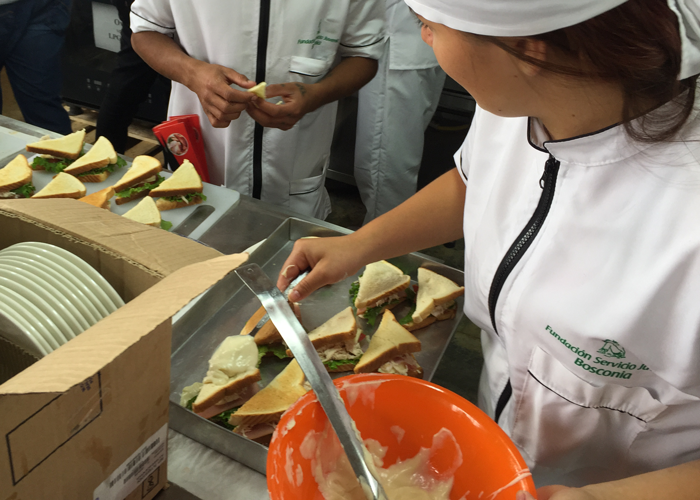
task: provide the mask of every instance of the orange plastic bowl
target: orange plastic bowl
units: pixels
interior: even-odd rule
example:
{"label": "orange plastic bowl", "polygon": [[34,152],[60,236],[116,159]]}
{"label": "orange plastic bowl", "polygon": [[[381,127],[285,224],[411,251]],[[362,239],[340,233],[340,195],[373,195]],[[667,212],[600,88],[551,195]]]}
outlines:
{"label": "orange plastic bowl", "polygon": [[[384,467],[415,456],[423,448],[431,448],[434,435],[444,428],[452,432],[462,452],[462,463],[456,471],[450,500],[479,499],[483,500],[514,499],[517,491],[526,490],[535,495],[535,487],[525,463],[514,444],[493,420],[471,403],[454,393],[434,384],[406,376],[377,374],[360,374],[336,379],[335,383],[349,411],[364,439],[375,439],[388,448],[384,461]],[[300,447],[308,431],[322,432],[327,419],[313,392],[309,392],[295,403],[282,417],[270,445],[267,462],[267,479],[271,500],[315,500],[323,498],[312,475],[310,462],[302,457]],[[438,474],[453,465],[457,451],[455,447],[446,447],[430,460]],[[399,441],[397,434],[390,429],[397,426],[406,432]],[[290,463],[295,470],[301,465],[301,473],[290,473]]]}

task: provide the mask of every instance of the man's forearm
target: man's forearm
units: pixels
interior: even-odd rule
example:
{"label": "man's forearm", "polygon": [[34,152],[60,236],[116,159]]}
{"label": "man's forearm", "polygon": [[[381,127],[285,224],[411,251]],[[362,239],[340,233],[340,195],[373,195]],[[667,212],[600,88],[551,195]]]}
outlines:
{"label": "man's forearm", "polygon": [[376,73],[378,65],[376,60],[363,57],[347,57],[342,60],[324,79],[317,83],[306,85],[313,94],[313,107],[312,111],[324,105],[338,100],[354,93],[370,81]]}
{"label": "man's forearm", "polygon": [[161,33],[147,31],[133,34],[131,38],[132,47],[147,64],[157,72],[169,79],[190,87],[191,77],[196,74],[196,65],[200,62],[185,53],[177,43],[169,37]]}

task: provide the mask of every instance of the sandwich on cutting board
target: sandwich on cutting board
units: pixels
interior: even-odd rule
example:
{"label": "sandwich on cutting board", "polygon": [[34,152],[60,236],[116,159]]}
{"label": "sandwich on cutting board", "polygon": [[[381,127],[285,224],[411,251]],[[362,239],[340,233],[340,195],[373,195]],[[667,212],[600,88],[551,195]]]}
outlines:
{"label": "sandwich on cutting board", "polygon": [[134,207],[122,215],[123,217],[148,225],[161,228],[161,223],[162,221],[160,212],[157,207],[155,201],[149,197],[145,197]]}
{"label": "sandwich on cutting board", "polygon": [[419,378],[423,378],[423,371],[412,353],[421,351],[421,342],[397,321],[390,310],[385,310],[378,328],[372,337],[367,350],[354,368],[354,373],[364,373],[375,372],[406,375]]}
{"label": "sandwich on cutting board", "polygon": [[258,359],[257,348],[251,336],[231,336],[226,338],[216,350],[209,361],[209,369],[202,383],[196,383],[184,388],[181,397],[181,404],[204,418],[213,420],[217,423],[222,424],[229,429],[228,420],[234,409],[242,405],[258,392],[261,378],[260,372],[256,367]]}
{"label": "sandwich on cutting board", "polygon": [[109,140],[105,137],[101,135],[87,153],[82,156],[65,168],[63,172],[76,176],[83,182],[102,182],[106,180],[110,173],[126,164],[126,162],[118,156]]}
{"label": "sandwich on cutting board", "polygon": [[78,199],[86,196],[86,188],[82,182],[75,177],[64,172],[60,172],[42,189],[31,197],[34,198],[73,198]]}
{"label": "sandwich on cutting board", "polygon": [[113,187],[109,187],[96,192],[81,198],[80,197],[78,201],[84,202],[90,204],[99,208],[110,210],[110,200],[114,195],[114,191]]}
{"label": "sandwich on cutting board", "polygon": [[302,396],[309,390],[305,387],[305,377],[296,360],[292,360],[268,385],[257,393],[234,413],[229,420],[230,425],[235,426],[233,432],[253,440],[260,440],[273,433],[283,413]]}
{"label": "sandwich on cutting board", "polygon": [[45,170],[52,173],[56,173],[60,172],[80,156],[83,148],[86,133],[84,129],[57,139],[45,139],[35,142],[26,145],[26,151],[43,155],[38,156],[32,161],[31,168],[35,170]]}
{"label": "sandwich on cutting board", "polygon": [[359,284],[355,283],[350,291],[351,297],[356,293],[353,301],[359,317],[366,319],[369,325],[373,326],[376,320],[385,309],[394,307],[404,300],[406,291],[410,284],[410,277],[406,275],[397,267],[384,260],[367,265],[363,275],[359,277]]}
{"label": "sandwich on cutting board", "polygon": [[449,279],[422,266],[418,271],[418,290],[416,298],[416,308],[412,316],[412,321],[404,326],[411,331],[425,327],[437,321],[455,318],[456,312],[456,304],[455,299],[464,294],[464,287],[458,285]]}
{"label": "sandwich on cutting board", "polygon": [[[309,338],[317,352],[328,372],[340,372],[351,371],[363,355],[363,351],[359,343],[362,333],[358,326],[350,306],[328,320],[323,324],[309,333]],[[287,350],[287,356],[293,357],[291,351]]]}
{"label": "sandwich on cutting board", "polygon": [[119,181],[113,185],[116,195],[115,201],[117,205],[120,205],[142,197],[147,196],[150,191],[158,186],[164,181],[163,177],[158,174],[161,172],[161,162],[155,158],[148,156],[142,155],[134,158],[132,165]]}
{"label": "sandwich on cutting board", "polygon": [[0,170],[0,198],[8,197],[17,198],[27,198],[31,197],[35,190],[35,188],[32,183],[32,176],[33,172],[24,156],[20,154]]}
{"label": "sandwich on cutting board", "polygon": [[202,194],[203,186],[201,179],[193,164],[186,159],[181,166],[167,179],[161,183],[158,187],[151,190],[148,196],[155,197],[159,197],[157,204],[160,211],[169,210],[197,204],[201,203],[206,200],[206,196]]}

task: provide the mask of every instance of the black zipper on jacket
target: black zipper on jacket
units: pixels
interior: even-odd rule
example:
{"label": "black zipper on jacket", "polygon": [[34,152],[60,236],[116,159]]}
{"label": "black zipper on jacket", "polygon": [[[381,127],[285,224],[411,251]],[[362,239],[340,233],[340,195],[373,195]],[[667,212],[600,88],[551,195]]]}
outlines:
{"label": "black zipper on jacket", "polygon": [[[497,302],[501,291],[509,275],[527,250],[540,230],[547,216],[552,203],[560,162],[550,154],[545,164],[544,172],[540,182],[542,192],[536,208],[531,218],[506,253],[497,269],[489,293],[488,304],[493,330],[498,334],[495,315]],[[512,387],[509,379],[505,388],[499,397],[495,411],[495,421],[497,422],[512,393]]]}
{"label": "black zipper on jacket", "polygon": [[[270,14],[270,8],[271,0],[260,0],[259,33],[257,47],[257,52],[255,82],[258,83],[265,81],[266,75],[266,57],[268,41]],[[261,199],[262,183],[262,161],[263,139],[263,126],[256,122],[254,130],[253,159],[253,181],[252,196],[257,199]]]}

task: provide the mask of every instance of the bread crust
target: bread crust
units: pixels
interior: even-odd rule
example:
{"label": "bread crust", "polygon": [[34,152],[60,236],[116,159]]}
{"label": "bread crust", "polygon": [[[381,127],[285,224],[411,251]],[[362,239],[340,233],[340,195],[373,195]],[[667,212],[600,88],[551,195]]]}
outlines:
{"label": "bread crust", "polygon": [[437,321],[437,317],[431,315],[422,321],[418,323],[413,322],[403,325],[407,330],[412,331],[420,329],[428,326],[432,324]]}
{"label": "bread crust", "polygon": [[193,403],[192,409],[195,413],[199,413],[208,408],[216,404],[223,398],[234,394],[251,385],[252,384],[261,380],[260,370],[256,369],[249,374],[243,377],[237,378],[227,384],[221,386],[218,390],[214,392],[206,399],[202,401]]}
{"label": "bread crust", "polygon": [[203,193],[203,185],[202,187],[192,188],[168,189],[162,190],[164,189],[156,188],[153,191],[155,192],[150,196],[157,197],[167,197],[182,196],[193,193]]}
{"label": "bread crust", "polygon": [[329,373],[344,372],[349,372],[354,370],[355,364],[353,363],[350,363],[342,365],[337,365],[335,369],[331,369],[327,366],[326,365],[326,369]]}
{"label": "bread crust", "polygon": [[57,158],[61,158],[75,160],[80,156],[80,152],[83,152],[81,147],[81,151],[75,154],[65,154],[56,150],[50,148],[46,148],[38,147],[27,145],[25,149],[29,152],[40,154],[47,154],[53,156]]}
{"label": "bread crust", "polygon": [[[0,169],[0,192],[11,191],[31,182],[32,180],[33,172],[24,156],[20,154],[6,165],[4,168]],[[8,177],[18,179],[13,182],[8,182]]]}
{"label": "bread crust", "polygon": [[[122,182],[122,179],[113,185],[115,192],[119,192],[124,190],[128,188],[137,187],[146,183],[146,180],[158,175],[161,170],[160,164],[156,167],[155,167],[147,171],[128,182]],[[148,194],[148,190],[145,190],[145,194],[143,195]]]}
{"label": "bread crust", "polygon": [[121,205],[137,199],[143,198],[143,197],[147,196],[148,192],[148,190],[144,190],[142,191],[137,193],[131,196],[127,197],[121,197],[115,196],[115,201],[117,205]]}
{"label": "bread crust", "polygon": [[77,175],[70,172],[65,172],[72,175],[76,175],[78,179],[82,182],[96,183],[105,181],[109,177],[109,172],[106,171],[98,174],[90,174],[77,176]]}
{"label": "bread crust", "polygon": [[70,165],[64,169],[64,172],[76,176],[82,173],[98,168],[106,167],[110,163],[108,158],[98,160],[89,162],[73,167],[74,163]]}
{"label": "bread crust", "polygon": [[202,197],[197,197],[191,202],[187,202],[181,201],[175,202],[167,200],[160,198],[156,201],[156,205],[160,211],[165,211],[198,204],[202,203],[203,201]]}

